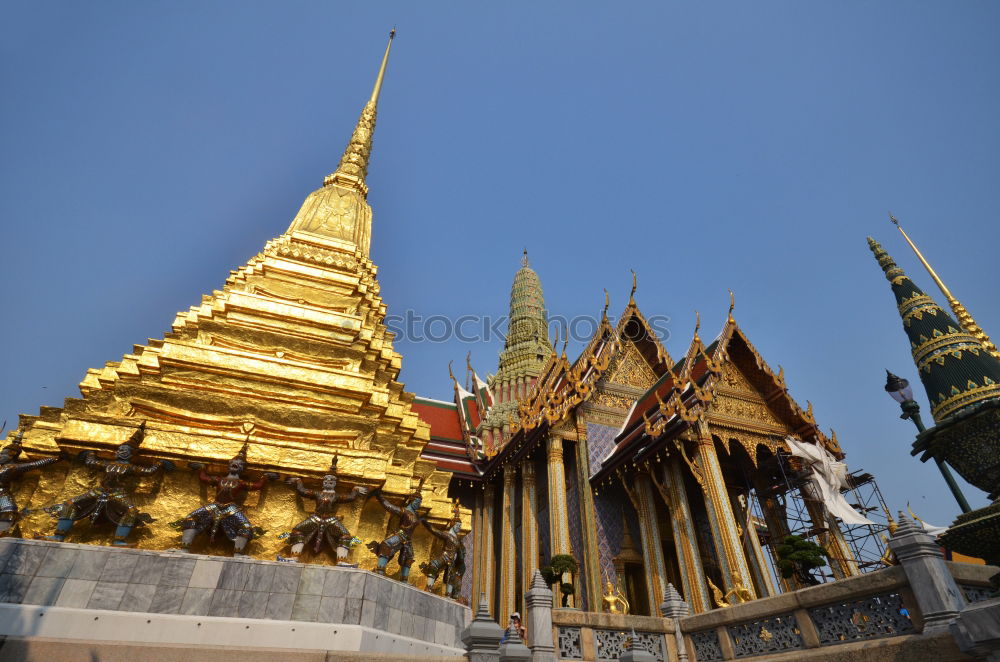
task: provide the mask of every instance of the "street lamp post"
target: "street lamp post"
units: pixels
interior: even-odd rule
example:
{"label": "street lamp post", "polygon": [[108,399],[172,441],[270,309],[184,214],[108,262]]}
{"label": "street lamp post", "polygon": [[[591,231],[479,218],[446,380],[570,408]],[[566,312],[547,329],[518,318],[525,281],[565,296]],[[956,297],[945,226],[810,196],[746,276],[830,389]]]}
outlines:
{"label": "street lamp post", "polygon": [[[912,391],[907,380],[899,377],[887,370],[887,379],[885,387],[886,392],[899,404],[903,412],[899,418],[912,420],[920,433],[924,433],[926,429],[920,416],[920,405],[912,398]],[[970,512],[971,508],[959,487],[949,468],[942,459],[935,457],[934,459],[941,473],[964,514]]]}

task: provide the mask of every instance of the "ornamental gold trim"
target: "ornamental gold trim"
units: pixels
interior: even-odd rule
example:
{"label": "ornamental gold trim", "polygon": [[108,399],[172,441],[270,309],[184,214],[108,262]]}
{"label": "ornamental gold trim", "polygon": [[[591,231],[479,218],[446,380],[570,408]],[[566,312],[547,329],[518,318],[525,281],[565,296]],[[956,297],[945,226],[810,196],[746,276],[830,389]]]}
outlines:
{"label": "ornamental gold trim", "polygon": [[965,407],[980,401],[1000,396],[1000,384],[991,384],[967,390],[947,398],[932,406],[932,417],[938,421]]}

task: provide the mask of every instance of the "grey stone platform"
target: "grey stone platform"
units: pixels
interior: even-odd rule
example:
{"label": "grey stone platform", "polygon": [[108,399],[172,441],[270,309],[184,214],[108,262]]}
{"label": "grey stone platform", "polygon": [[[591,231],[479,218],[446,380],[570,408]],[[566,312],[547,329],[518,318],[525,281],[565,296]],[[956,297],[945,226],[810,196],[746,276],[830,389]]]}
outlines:
{"label": "grey stone platform", "polygon": [[[76,619],[88,609],[119,613],[123,617],[140,613],[172,617],[155,619],[175,628],[188,617],[211,617],[255,627],[288,633],[284,626],[297,622],[343,627],[330,629],[329,638],[313,626],[318,641],[338,639],[350,650],[368,650],[377,637],[382,650],[392,640],[411,651],[416,644],[422,653],[451,654],[462,651],[460,633],[472,616],[468,607],[367,571],[351,568],[277,562],[6,538],[0,542],[0,634],[24,636],[23,625],[12,624],[13,605],[24,605],[20,612],[35,613],[39,610],[27,606],[54,607],[49,616]],[[302,632],[272,645],[294,647]]]}

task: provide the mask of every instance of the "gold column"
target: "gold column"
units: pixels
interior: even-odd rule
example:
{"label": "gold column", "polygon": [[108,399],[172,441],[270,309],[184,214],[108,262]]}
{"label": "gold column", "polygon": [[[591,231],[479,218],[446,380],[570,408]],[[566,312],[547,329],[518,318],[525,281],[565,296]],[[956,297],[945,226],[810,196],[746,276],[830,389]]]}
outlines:
{"label": "gold column", "polygon": [[[476,552],[482,567],[481,575],[480,592],[485,594],[490,613],[496,616],[494,587],[495,581],[495,559],[493,529],[493,516],[495,505],[495,486],[487,485],[484,489],[482,515],[483,519],[482,536],[482,550]],[[475,600],[480,599],[477,593]]]}
{"label": "gold column", "polygon": [[515,606],[516,594],[516,576],[517,564],[514,530],[514,524],[516,520],[515,496],[516,480],[516,466],[508,465],[503,468],[503,483],[501,525],[501,570],[499,591],[500,597],[500,602],[497,616],[500,623],[506,623],[510,614],[517,610]]}
{"label": "gold column", "polygon": [[696,475],[704,494],[715,546],[722,570],[725,591],[729,591],[736,587],[738,581],[753,597],[757,597],[754,588],[752,578],[736,526],[736,521],[733,513],[712,437],[705,422],[700,420],[698,424],[698,438],[696,463],[701,475]]}
{"label": "gold column", "polygon": [[563,554],[572,554],[569,532],[565,475],[563,459],[563,440],[557,437],[550,436],[547,441],[549,518],[550,528],[550,546],[552,555]]}
{"label": "gold column", "polygon": [[[782,543],[789,533],[785,516],[781,511],[775,496],[760,497],[761,508],[768,528],[769,536],[772,541],[772,553],[776,555],[773,547]],[[799,588],[793,578],[784,578],[776,569],[782,592],[794,591]],[[755,485],[759,495],[766,490],[759,481]]]}
{"label": "gold column", "polygon": [[472,516],[472,530],[470,534],[473,538],[472,581],[472,593],[470,604],[478,604],[480,594],[485,590],[483,585],[484,531],[485,526],[483,514],[484,506],[484,496],[482,491],[475,495]]}
{"label": "gold column", "polygon": [[651,616],[659,616],[659,605],[663,602],[667,573],[663,555],[660,530],[656,510],[656,501],[650,481],[650,477],[646,472],[635,475],[634,489],[623,483],[638,513],[647,592],[650,603]]}
{"label": "gold column", "polygon": [[750,517],[749,501],[746,508],[741,505],[737,496],[731,500],[741,534],[741,538],[744,544],[744,551],[757,585],[761,589],[759,597],[766,597],[778,594],[775,586],[764,555],[756,529]]}
{"label": "gold column", "polygon": [[819,531],[820,544],[830,553],[829,565],[836,579],[841,579],[860,574],[856,560],[841,531],[835,517],[828,512],[812,485],[806,484],[801,489],[814,528]]}
{"label": "gold column", "polygon": [[663,465],[664,484],[656,483],[669,510],[672,523],[674,542],[681,574],[683,597],[691,606],[693,613],[700,613],[715,608],[710,600],[700,556],[696,544],[696,534],[679,459],[672,455]]}
{"label": "gold column", "polygon": [[521,463],[522,479],[522,505],[521,512],[522,544],[521,557],[522,595],[526,595],[529,590],[534,571],[540,566],[537,515],[537,498],[535,476],[535,468],[531,459],[526,459]]}
{"label": "gold column", "polygon": [[602,582],[599,559],[596,518],[593,494],[589,481],[590,470],[586,439],[586,428],[578,425],[578,434],[581,441],[576,444],[577,454],[577,480],[579,500],[582,542],[584,549],[580,550],[583,558],[579,560],[586,572],[587,584],[583,588],[587,598],[587,606],[590,611],[600,611],[602,607]]}
{"label": "gold column", "polygon": [[[550,541],[550,557],[560,554],[573,554],[570,540],[564,464],[563,459],[563,439],[550,435],[547,440],[548,505],[549,509]],[[557,585],[554,598],[554,604],[561,604],[562,594]],[[575,606],[571,595],[569,602],[571,606]]]}

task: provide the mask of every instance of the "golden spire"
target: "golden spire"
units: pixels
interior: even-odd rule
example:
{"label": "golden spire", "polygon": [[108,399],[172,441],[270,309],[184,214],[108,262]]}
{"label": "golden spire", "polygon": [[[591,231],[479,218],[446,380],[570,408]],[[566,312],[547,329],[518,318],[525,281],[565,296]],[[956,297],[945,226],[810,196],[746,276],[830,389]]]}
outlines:
{"label": "golden spire", "polygon": [[964,305],[954,297],[950,291],[933,269],[890,211],[889,215],[891,222],[895,225],[937,285],[946,298],[959,323],[965,331],[977,339],[991,355],[1000,359],[1000,352],[985,332],[980,328]]}
{"label": "golden spire", "polygon": [[365,180],[371,153],[373,136],[377,112],[377,104],[386,69],[392,41],[395,34],[395,29],[391,29],[389,39],[370,98],[364,107],[354,131],[335,172],[324,179],[324,186],[336,184],[352,189],[366,197],[368,189]]}

